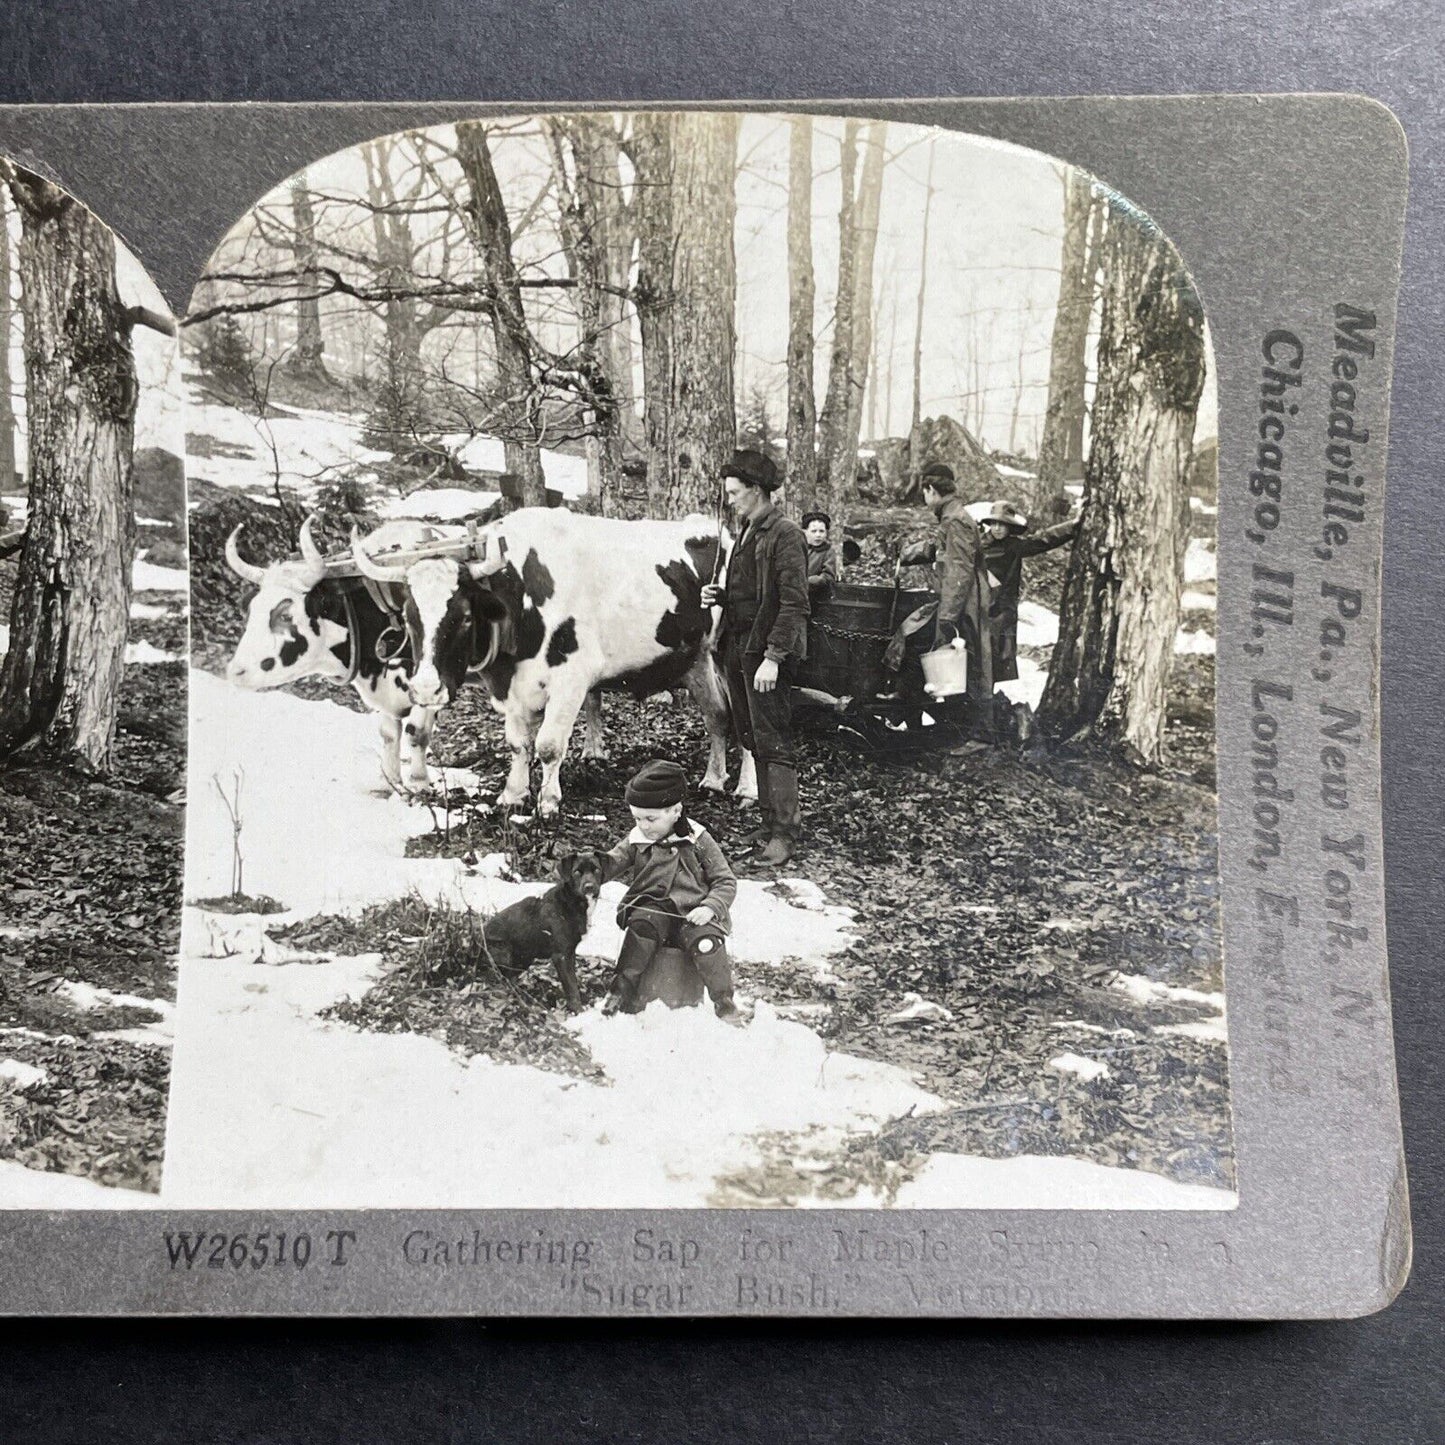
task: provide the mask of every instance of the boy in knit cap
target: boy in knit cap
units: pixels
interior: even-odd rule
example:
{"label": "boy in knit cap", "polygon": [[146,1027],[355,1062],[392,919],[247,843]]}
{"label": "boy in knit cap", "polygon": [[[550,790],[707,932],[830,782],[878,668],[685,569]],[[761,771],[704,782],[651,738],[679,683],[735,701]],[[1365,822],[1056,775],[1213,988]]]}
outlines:
{"label": "boy in knit cap", "polygon": [[701,976],[718,1016],[731,1023],[741,1023],[726,944],[738,882],[719,846],[705,828],[685,816],[686,776],[677,763],[657,759],[644,766],[629,782],[624,793],[636,827],[602,859],[607,880],[624,879],[629,885],[616,919],[625,932],[612,987],[603,1012],[638,1012],[638,988],[658,948],[669,943],[684,950]]}

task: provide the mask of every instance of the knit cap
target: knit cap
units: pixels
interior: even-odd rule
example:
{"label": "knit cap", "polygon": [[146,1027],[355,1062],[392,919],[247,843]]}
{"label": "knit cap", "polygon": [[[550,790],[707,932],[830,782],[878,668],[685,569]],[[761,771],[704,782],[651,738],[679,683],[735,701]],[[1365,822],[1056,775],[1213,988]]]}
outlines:
{"label": "knit cap", "polygon": [[663,809],[684,801],[687,789],[686,773],[677,763],[667,760],[654,760],[644,765],[628,783],[625,790],[625,801],[631,806],[646,809]]}

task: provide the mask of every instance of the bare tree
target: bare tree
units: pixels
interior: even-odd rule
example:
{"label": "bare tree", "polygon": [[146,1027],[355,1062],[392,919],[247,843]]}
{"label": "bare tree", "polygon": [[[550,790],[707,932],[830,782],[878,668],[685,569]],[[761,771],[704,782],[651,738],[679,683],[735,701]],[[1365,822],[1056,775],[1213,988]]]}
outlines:
{"label": "bare tree", "polygon": [[14,271],[10,233],[10,211],[7,187],[0,183],[0,484],[10,484],[16,476],[17,460],[15,434],[14,382],[11,365],[11,349],[13,337],[12,279]]}
{"label": "bare tree", "polygon": [[0,757],[32,748],[97,771],[110,766],[131,594],[135,530],[131,463],[138,387],[131,336],[135,323],[174,333],[169,318],[124,305],[117,291],[114,235],[83,206],[52,183],[0,160],[0,176],[21,216],[19,264],[26,378],[29,514],[10,617],[11,643],[0,669]]}
{"label": "bare tree", "polygon": [[814,338],[815,290],[812,248],[813,126],[811,118],[800,114],[790,119],[787,243],[789,295],[789,327],[787,353],[787,403],[786,448],[788,497],[795,508],[805,508],[815,500],[817,485],[816,442],[817,416],[814,386]]}
{"label": "bare tree", "polygon": [[1038,458],[1036,487],[1026,501],[1031,510],[1043,512],[1061,492],[1068,475],[1071,454],[1081,445],[1085,405],[1087,333],[1094,301],[1098,254],[1097,219],[1091,243],[1090,218],[1102,216],[1103,203],[1096,206],[1092,181],[1085,172],[1073,167],[1064,167],[1064,222],[1057,307],[1051,341],[1049,389]]}
{"label": "bare tree", "polygon": [[523,307],[520,279],[512,254],[512,229],[487,142],[486,127],[480,122],[470,121],[457,125],[458,156],[468,188],[467,211],[481,255],[495,342],[505,457],[508,471],[519,478],[523,505],[545,504],[545,483],[540,454],[539,398],[534,387],[532,372],[533,340]]}
{"label": "bare tree", "polygon": [[[910,427],[910,493],[917,490],[923,461],[922,448],[918,443],[922,414],[922,360],[930,225],[934,187],[933,180],[937,147],[936,138],[930,138],[920,249],[919,280],[916,302],[913,350],[912,403]],[[975,346],[971,359],[976,364],[977,351]],[[976,426],[970,429],[977,434]]]}
{"label": "bare tree", "polygon": [[639,117],[633,140],[638,193],[639,270],[636,302],[642,327],[648,458],[649,510],[653,516],[673,517],[717,508],[720,471],[734,448],[736,433],[734,390],[736,282],[734,247],[737,115],[725,113],[674,113]]}
{"label": "bare tree", "polygon": [[1162,758],[1165,711],[1188,533],[1186,478],[1205,367],[1202,307],[1176,252],[1151,221],[1112,197],[1102,243],[1103,297],[1098,344],[1098,370],[1080,530],[1067,570],[1059,632],[1040,709],[1040,725],[1056,740],[1086,732],[1130,761],[1153,766]]}
{"label": "bare tree", "polygon": [[287,367],[298,380],[317,385],[328,385],[331,381],[324,359],[324,337],[321,323],[319,299],[313,294],[319,274],[319,255],[314,208],[304,170],[293,177],[290,187],[295,233],[293,252],[304,292],[297,303],[297,338],[294,352],[287,360]]}
{"label": "bare tree", "polygon": [[856,178],[859,123],[849,120],[841,143],[842,201],[840,206],[838,287],[828,384],[820,420],[819,489],[829,511],[841,517],[855,488],[858,444],[871,347],[873,273],[885,157],[886,122],[876,121],[868,124],[861,175]]}

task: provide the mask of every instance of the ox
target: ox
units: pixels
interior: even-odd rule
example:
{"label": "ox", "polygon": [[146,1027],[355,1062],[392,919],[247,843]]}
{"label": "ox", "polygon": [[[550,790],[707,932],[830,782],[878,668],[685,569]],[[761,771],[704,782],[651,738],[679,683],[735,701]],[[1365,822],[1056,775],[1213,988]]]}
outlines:
{"label": "ox", "polygon": [[[684,686],[701,710],[711,739],[704,788],[724,788],[729,711],[713,657],[714,619],[701,602],[700,589],[718,570],[720,539],[717,523],[698,516],[680,522],[628,521],[544,508],[525,508],[487,526],[485,560],[464,563],[435,558],[395,567],[377,558],[380,536],[353,537],[353,555],[360,570],[377,582],[407,585],[405,617],[415,660],[408,695],[417,706],[436,710],[452,700],[469,672],[479,672],[504,723],[513,761],[498,802],[512,807],[529,796],[533,755],[543,767],[538,810],[550,815],[561,803],[560,770],[579,711],[595,687],[624,687],[637,698]],[[596,711],[589,707],[587,753],[597,751]]]}
{"label": "ox", "polygon": [[[309,517],[300,529],[300,558],[259,566],[242,559],[238,547],[239,525],[229,535],[224,554],[233,572],[259,589],[249,604],[246,626],[226,671],[229,681],[248,690],[272,689],[312,674],[350,683],[365,706],[378,714],[383,741],[382,766],[388,786],[399,791],[423,791],[431,784],[425,760],[436,710],[415,705],[408,693],[411,655],[391,613],[377,603],[363,578],[328,575],[323,554],[311,535]],[[409,548],[457,535],[457,531],[414,521],[385,523],[374,535],[380,544]],[[402,768],[402,750],[406,753],[405,777]]]}

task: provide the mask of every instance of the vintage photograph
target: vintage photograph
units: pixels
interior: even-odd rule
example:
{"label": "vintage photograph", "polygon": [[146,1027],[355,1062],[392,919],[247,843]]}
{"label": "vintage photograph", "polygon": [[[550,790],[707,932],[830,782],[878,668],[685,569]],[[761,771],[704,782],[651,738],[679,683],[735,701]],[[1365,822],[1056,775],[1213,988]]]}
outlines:
{"label": "vintage photograph", "polygon": [[187,589],[182,400],[175,323],[149,277],[101,219],[58,186],[0,155],[0,1209],[108,1207],[153,1196],[161,1181],[180,929],[186,749]]}
{"label": "vintage photograph", "polygon": [[1236,1202],[1219,898],[1214,720],[1216,413],[1208,327],[1185,262],[1146,213],[1066,161],[975,137],[872,119],[631,111],[474,120],[380,137],[306,166],[256,202],[215,250],[181,327],[190,554],[189,797],[176,1055],[162,1199],[182,1206],[1232,1208]]}

